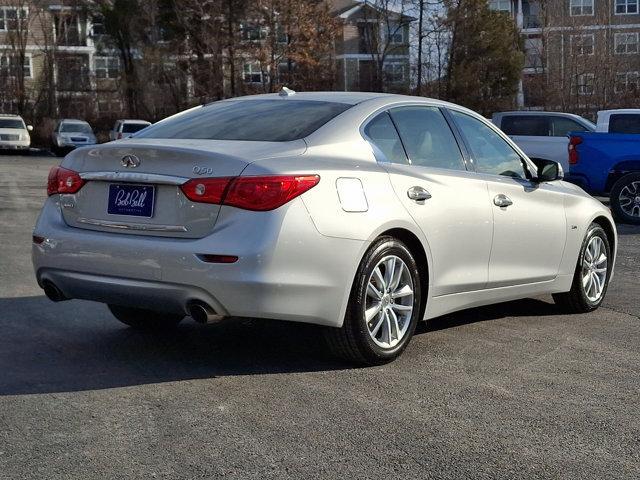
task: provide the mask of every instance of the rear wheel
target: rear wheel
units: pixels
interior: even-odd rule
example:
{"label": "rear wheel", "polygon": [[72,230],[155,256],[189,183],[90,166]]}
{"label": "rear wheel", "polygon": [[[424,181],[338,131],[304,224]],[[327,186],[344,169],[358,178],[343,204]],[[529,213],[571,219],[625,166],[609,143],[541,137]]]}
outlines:
{"label": "rear wheel", "polygon": [[152,331],[156,330],[166,330],[177,326],[183,319],[185,315],[162,313],[144,309],[114,305],[109,304],[108,307],[112,314],[121,322],[135,329],[140,330]]}
{"label": "rear wheel", "polygon": [[640,173],[632,173],[626,175],[618,180],[613,186],[610,193],[610,201],[612,210],[617,220],[624,223],[636,224],[640,224]]}
{"label": "rear wheel", "polygon": [[421,292],[420,277],[417,265],[409,249],[401,242],[391,237],[382,237],[373,244],[361,262],[354,281],[343,326],[339,328],[327,328],[326,333],[328,344],[334,354],[352,362],[369,365],[383,364],[393,360],[399,356],[409,343],[419,319]]}
{"label": "rear wheel", "polygon": [[590,226],[583,242],[575,271],[571,291],[553,295],[555,303],[569,313],[584,313],[592,311],[598,308],[604,299],[607,289],[612,266],[611,257],[611,248],[605,232],[601,226],[595,223]]}

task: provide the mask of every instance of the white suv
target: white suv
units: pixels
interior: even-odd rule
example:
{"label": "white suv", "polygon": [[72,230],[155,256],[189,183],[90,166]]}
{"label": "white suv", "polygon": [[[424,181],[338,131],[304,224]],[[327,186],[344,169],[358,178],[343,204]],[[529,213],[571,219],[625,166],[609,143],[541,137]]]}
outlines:
{"label": "white suv", "polygon": [[128,138],[132,136],[135,133],[145,128],[151,124],[150,122],[143,120],[117,120],[114,125],[114,129],[110,131],[109,135],[111,141]]}
{"label": "white suv", "polygon": [[0,150],[12,150],[27,151],[29,150],[31,141],[29,133],[33,128],[31,125],[27,126],[22,118],[18,115],[0,114]]}

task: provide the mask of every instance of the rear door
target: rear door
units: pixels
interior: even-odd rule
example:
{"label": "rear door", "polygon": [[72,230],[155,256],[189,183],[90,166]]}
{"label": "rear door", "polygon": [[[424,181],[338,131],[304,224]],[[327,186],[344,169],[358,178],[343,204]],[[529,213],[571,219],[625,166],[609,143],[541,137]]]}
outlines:
{"label": "rear door", "polygon": [[478,176],[487,182],[493,218],[493,237],[488,276],[488,287],[492,288],[552,280],[557,276],[564,250],[566,238],[566,223],[564,207],[564,194],[558,182],[538,183],[530,181],[522,158],[499,134],[483,122],[467,113],[451,110],[451,114],[464,138],[473,160]]}
{"label": "rear door", "polygon": [[426,237],[432,254],[433,265],[429,265],[434,281],[430,288],[434,296],[456,293],[484,288],[487,281],[489,256],[491,247],[492,215],[489,204],[486,183],[474,173],[467,171],[463,155],[446,119],[439,108],[421,105],[398,107],[378,115],[365,128],[365,134],[373,145],[377,156],[389,173],[395,193]]}

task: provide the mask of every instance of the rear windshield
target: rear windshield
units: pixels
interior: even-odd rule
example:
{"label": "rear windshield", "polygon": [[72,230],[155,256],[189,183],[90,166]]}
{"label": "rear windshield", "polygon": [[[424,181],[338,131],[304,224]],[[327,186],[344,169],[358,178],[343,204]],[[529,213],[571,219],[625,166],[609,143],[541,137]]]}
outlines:
{"label": "rear windshield", "polygon": [[223,101],[214,103],[178,116],[150,127],[136,136],[138,138],[207,139],[218,140],[261,141],[283,142],[304,138],[341,113],[352,106],[341,103],[281,99],[274,100]]}
{"label": "rear windshield", "polygon": [[139,131],[148,126],[147,124],[137,123],[125,123],[122,128],[122,132],[125,133],[134,133]]}
{"label": "rear windshield", "polygon": [[15,129],[25,129],[24,122],[23,124],[22,120],[16,119],[0,119],[0,128]]}
{"label": "rear windshield", "polygon": [[640,134],[640,114],[615,114],[610,116],[609,125],[609,132],[612,133],[635,134]]}
{"label": "rear windshield", "polygon": [[60,127],[59,131],[69,133],[92,133],[91,127],[87,124],[79,123],[63,123]]}

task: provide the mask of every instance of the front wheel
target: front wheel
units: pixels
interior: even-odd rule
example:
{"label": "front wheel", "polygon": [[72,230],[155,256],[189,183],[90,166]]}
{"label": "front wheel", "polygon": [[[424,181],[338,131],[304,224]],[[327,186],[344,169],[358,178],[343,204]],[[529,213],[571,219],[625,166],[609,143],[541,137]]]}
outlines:
{"label": "front wheel", "polygon": [[592,311],[598,308],[604,299],[608,286],[609,279],[612,268],[611,248],[606,233],[600,225],[593,223],[589,228],[582,245],[575,271],[571,291],[553,295],[555,303],[569,313],[584,313]]}
{"label": "front wheel", "polygon": [[640,225],[640,173],[632,173],[624,176],[617,181],[613,186],[610,193],[610,202],[612,210],[616,220],[625,223]]}
{"label": "front wheel", "polygon": [[137,330],[154,331],[159,331],[173,328],[179,324],[183,319],[184,315],[164,313],[143,309],[109,304],[108,307],[114,317],[123,323]]}
{"label": "front wheel", "polygon": [[411,252],[403,243],[393,237],[380,237],[370,248],[361,263],[355,277],[343,325],[341,328],[327,328],[326,335],[329,347],[338,356],[355,363],[370,365],[382,364],[393,360],[401,354],[408,344],[414,332],[420,313],[421,287],[419,270]]}

